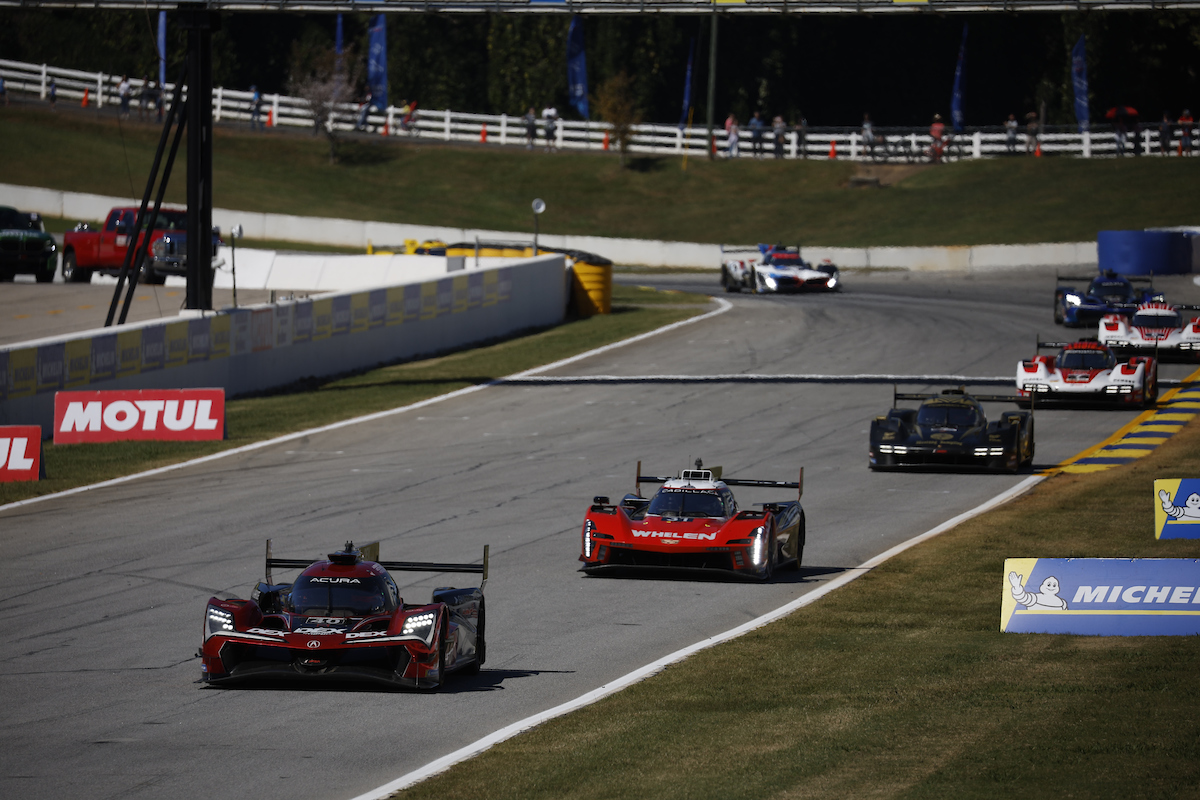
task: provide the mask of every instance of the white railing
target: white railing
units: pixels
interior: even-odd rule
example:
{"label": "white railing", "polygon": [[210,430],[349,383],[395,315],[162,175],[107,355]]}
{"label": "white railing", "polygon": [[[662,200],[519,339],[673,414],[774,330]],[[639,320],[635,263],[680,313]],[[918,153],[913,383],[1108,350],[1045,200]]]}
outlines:
{"label": "white railing", "polygon": [[[510,145],[527,144],[524,117],[420,109],[407,116],[396,106],[381,110],[373,108],[365,120],[364,131],[432,140]],[[890,147],[868,148],[858,129],[824,128],[789,129],[781,136],[781,158],[884,160],[894,161],[929,160],[932,140],[926,132],[877,128],[876,137],[885,139]],[[1038,143],[1043,154],[1061,156],[1116,157],[1119,149],[1116,130],[1108,128],[1082,133],[1065,128],[1048,129],[1032,141],[1021,131],[1011,149],[1005,131],[998,127],[973,129],[961,135],[943,153],[943,160],[987,158],[1032,151]],[[120,76],[86,72],[0,59],[0,72],[10,92],[22,92],[48,99],[50,81],[56,82],[58,100],[81,102],[85,95],[98,108],[118,103]],[[683,128],[667,124],[634,125],[628,152],[643,155],[684,155],[705,157],[708,145],[704,127]],[[532,147],[571,150],[616,150],[608,123],[556,120],[552,142],[547,141],[545,123],[539,119]],[[314,119],[307,100],[276,94],[262,94],[261,123],[265,126],[314,127]],[[213,90],[214,122],[251,124],[253,93],[219,86]],[[1175,155],[1181,151],[1180,129],[1173,124],[1167,148],[1160,152],[1158,127],[1141,130],[1137,135],[1141,148],[1135,147],[1133,132],[1127,134],[1124,154]],[[338,106],[330,127],[340,131],[356,130],[361,107],[347,102]],[[763,132],[761,149],[766,158],[775,157],[775,135],[769,128]],[[753,157],[754,144],[748,128],[740,136],[739,156]],[[729,156],[729,137],[723,129],[715,130],[715,144],[721,157]],[[131,78],[132,95],[131,109],[137,109],[144,82]],[[169,83],[165,85],[164,107],[169,103],[175,87]]]}

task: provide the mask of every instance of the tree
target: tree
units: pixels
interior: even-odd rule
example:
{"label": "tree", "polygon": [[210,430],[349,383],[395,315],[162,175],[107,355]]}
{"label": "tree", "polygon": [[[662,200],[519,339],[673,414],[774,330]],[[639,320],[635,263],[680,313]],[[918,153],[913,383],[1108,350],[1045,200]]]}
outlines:
{"label": "tree", "polygon": [[603,82],[593,100],[600,118],[612,124],[612,135],[616,140],[622,168],[626,166],[628,148],[632,134],[632,128],[641,121],[640,110],[635,106],[632,96],[632,82],[628,74],[622,71]]}
{"label": "tree", "polygon": [[363,73],[363,66],[352,47],[345,48],[342,55],[338,55],[333,47],[302,40],[293,44],[288,86],[289,93],[305,100],[311,109],[314,120],[314,135],[323,130],[330,144],[330,164],[336,163],[338,159],[339,133],[335,125],[338,106],[352,99]]}

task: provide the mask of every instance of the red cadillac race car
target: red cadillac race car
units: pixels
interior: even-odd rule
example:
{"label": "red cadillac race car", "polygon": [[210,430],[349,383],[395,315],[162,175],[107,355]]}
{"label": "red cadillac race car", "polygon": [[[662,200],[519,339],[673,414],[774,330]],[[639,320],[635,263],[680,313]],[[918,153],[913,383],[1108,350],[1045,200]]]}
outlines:
{"label": "red cadillac race car", "polygon": [[[634,491],[614,505],[604,496],[595,497],[582,527],[582,571],[589,574],[647,569],[692,570],[763,581],[770,579],[775,568],[785,565],[800,567],[806,535],[805,515],[801,503],[803,469],[798,482],[721,478],[721,467],[706,469],[698,458],[695,469],[684,469],[678,477],[641,476],[639,461]],[[761,510],[740,509],[730,486],[798,489],[795,500],[761,504]],[[641,483],[662,483],[662,487],[649,499],[641,496]]]}
{"label": "red cadillac race car", "polygon": [[[356,550],[352,542],[321,560],[272,559],[271,540],[267,541],[266,580],[257,585],[250,600],[210,598],[206,610],[200,652],[204,682],[219,685],[256,680],[319,680],[369,682],[387,686],[426,689],[441,688],[450,672],[477,673],[486,658],[484,586],[487,580],[488,547],[480,564],[457,564],[378,561],[378,542]],[[479,573],[483,576],[479,588],[437,588],[429,604],[406,604],[389,572],[396,571]],[[275,584],[272,578],[272,568],[303,570],[293,582]]]}

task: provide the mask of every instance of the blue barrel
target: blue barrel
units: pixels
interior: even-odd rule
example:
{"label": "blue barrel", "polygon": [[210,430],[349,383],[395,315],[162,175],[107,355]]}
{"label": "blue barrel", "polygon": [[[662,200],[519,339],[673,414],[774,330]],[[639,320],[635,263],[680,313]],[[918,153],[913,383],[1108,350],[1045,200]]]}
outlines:
{"label": "blue barrel", "polygon": [[1182,232],[1168,231],[1117,230],[1098,232],[1099,269],[1127,275],[1174,274],[1190,273],[1192,264],[1191,251],[1192,244],[1188,236]]}

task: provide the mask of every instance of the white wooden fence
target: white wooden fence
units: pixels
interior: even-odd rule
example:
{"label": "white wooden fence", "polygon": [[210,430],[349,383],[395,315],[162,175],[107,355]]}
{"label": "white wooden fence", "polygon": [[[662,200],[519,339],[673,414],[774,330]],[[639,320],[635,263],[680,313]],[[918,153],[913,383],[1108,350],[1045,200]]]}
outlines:
{"label": "white wooden fence", "polygon": [[[395,106],[369,112],[364,129],[373,133],[441,141],[517,145],[566,150],[603,150],[617,147],[607,123],[557,120],[549,142],[545,122],[539,119],[534,140],[528,143],[523,117],[420,109],[408,116]],[[1124,154],[1175,155],[1181,152],[1180,129],[1172,125],[1168,145],[1160,150],[1158,127],[1141,129],[1136,145],[1130,132],[1122,148],[1116,131],[1108,127],[1082,133],[1063,127],[1045,129],[1036,141],[1029,141],[1022,130],[1011,150],[1023,154],[1038,144],[1043,154],[1089,158],[1117,156],[1123,148]],[[84,96],[98,108],[119,103],[118,86],[122,76],[88,72],[0,59],[0,77],[4,77],[9,92],[35,94],[48,101],[51,81],[55,82],[59,101],[81,102]],[[858,129],[810,127],[802,130],[790,129],[782,136],[781,158],[883,160],[885,147],[867,148]],[[706,156],[707,138],[704,127],[683,128],[667,124],[634,125],[629,151],[633,154]],[[989,158],[1009,154],[1010,144],[1003,128],[970,128],[944,151],[944,160]],[[261,121],[264,126],[314,127],[314,119],[307,100],[276,94],[262,94]],[[876,135],[890,142],[888,161],[928,160],[932,141],[924,131],[876,128]],[[247,91],[217,87],[213,91],[214,122],[251,124],[253,94]],[[361,106],[342,103],[330,124],[339,131],[356,129]],[[761,137],[764,157],[775,157],[775,136],[768,128]],[[754,155],[750,131],[743,129],[739,148],[741,157]],[[729,139],[724,129],[716,130],[716,145],[721,156],[729,156]],[[139,78],[130,78],[133,96],[130,108],[137,109],[144,82]],[[175,88],[170,82],[165,87],[164,105],[168,103]]]}

